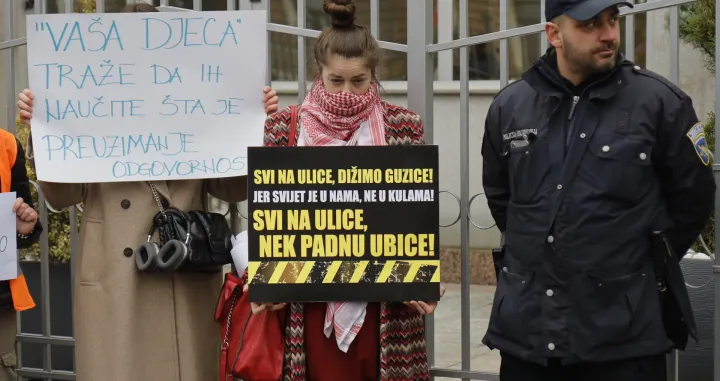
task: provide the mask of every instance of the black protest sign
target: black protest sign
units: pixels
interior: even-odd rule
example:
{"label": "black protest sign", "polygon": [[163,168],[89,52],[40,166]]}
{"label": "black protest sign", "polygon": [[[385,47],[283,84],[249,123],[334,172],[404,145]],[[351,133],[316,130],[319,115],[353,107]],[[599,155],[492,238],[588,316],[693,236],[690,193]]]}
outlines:
{"label": "black protest sign", "polygon": [[440,260],[439,253],[438,146],[360,146],[355,147],[252,147],[248,149],[248,231],[250,300],[256,302],[371,301],[439,301]]}

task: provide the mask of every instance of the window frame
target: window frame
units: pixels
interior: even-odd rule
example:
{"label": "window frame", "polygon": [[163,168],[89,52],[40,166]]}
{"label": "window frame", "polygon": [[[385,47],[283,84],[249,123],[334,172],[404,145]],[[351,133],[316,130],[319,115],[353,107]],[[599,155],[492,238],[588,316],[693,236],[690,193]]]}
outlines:
{"label": "window frame", "polygon": [[[437,52],[437,65],[435,69],[434,95],[456,95],[460,93],[460,80],[453,80],[454,63],[453,50]],[[449,42],[453,40],[454,22],[454,0],[437,0],[437,42]],[[495,95],[500,89],[500,80],[469,80],[470,95]],[[395,80],[383,80],[382,85],[385,95],[407,95],[407,81]],[[284,81],[272,80],[271,85],[280,95],[293,95],[298,94],[298,81]]]}
{"label": "window frame", "polygon": [[[442,51],[437,53],[433,91],[435,95],[456,95],[460,93],[460,81],[454,78],[454,62],[453,49]],[[454,0],[437,0],[437,43],[453,41],[455,24],[455,9]],[[470,95],[495,95],[500,89],[501,80],[469,80]],[[407,95],[407,81],[397,80],[382,80],[382,86],[386,95]],[[271,85],[280,94],[289,95],[298,94],[298,81],[271,80]],[[236,3],[239,9],[258,9],[263,8],[272,0],[227,0],[229,7],[234,7]],[[544,32],[540,32],[541,52],[547,48],[547,43]],[[195,11],[202,11],[202,0],[191,0]],[[540,18],[544,23],[544,0],[540,0]],[[633,43],[635,39],[626,33],[627,42]],[[159,1],[160,5],[167,5],[170,0],[154,0]],[[630,16],[630,22],[626,26],[634,27],[632,16]],[[647,0],[635,0],[634,3],[642,3]],[[630,59],[634,58],[634,54],[630,54]],[[509,83],[515,79],[510,78]]]}

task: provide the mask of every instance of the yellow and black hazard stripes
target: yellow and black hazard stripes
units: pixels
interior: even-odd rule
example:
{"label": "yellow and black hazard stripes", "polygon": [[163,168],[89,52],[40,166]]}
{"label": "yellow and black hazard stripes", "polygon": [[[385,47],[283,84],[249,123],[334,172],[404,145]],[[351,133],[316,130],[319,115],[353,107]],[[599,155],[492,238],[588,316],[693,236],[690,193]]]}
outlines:
{"label": "yellow and black hazard stripes", "polygon": [[380,261],[278,261],[250,262],[248,268],[250,283],[263,284],[319,284],[323,283],[338,284],[378,283],[436,283],[440,281],[440,260],[420,260],[402,261],[398,260]]}

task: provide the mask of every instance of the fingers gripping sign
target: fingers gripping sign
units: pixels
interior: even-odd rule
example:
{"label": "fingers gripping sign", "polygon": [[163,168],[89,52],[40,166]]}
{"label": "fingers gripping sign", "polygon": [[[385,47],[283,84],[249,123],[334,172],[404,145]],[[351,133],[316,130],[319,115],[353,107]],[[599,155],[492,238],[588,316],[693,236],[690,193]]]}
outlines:
{"label": "fingers gripping sign", "polygon": [[[282,309],[286,306],[286,303],[257,303],[251,302],[251,308],[254,315],[258,315],[264,311],[278,311]],[[243,288],[243,292],[246,293],[249,291],[249,285],[245,284]]]}
{"label": "fingers gripping sign", "polygon": [[19,234],[26,235],[30,233],[36,225],[38,218],[37,212],[26,203],[24,201],[22,198],[17,198],[13,206],[13,211],[16,215],[16,221],[17,231]]}
{"label": "fingers gripping sign", "polygon": [[[429,315],[433,313],[437,307],[439,301],[431,301],[427,302],[421,301],[410,301],[405,303],[408,307],[415,310],[418,314],[423,315]],[[446,290],[444,286],[440,285],[440,297],[442,297]]]}
{"label": "fingers gripping sign", "polygon": [[32,117],[34,98],[32,92],[28,89],[24,89],[18,96],[18,102],[19,114],[22,121],[26,126],[30,127],[30,121]]}
{"label": "fingers gripping sign", "polygon": [[278,108],[279,99],[276,91],[270,87],[267,86],[263,88],[265,109],[267,116],[277,112]]}

